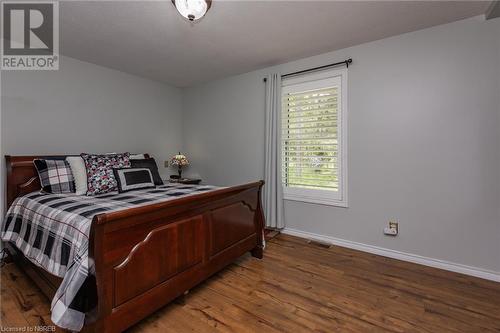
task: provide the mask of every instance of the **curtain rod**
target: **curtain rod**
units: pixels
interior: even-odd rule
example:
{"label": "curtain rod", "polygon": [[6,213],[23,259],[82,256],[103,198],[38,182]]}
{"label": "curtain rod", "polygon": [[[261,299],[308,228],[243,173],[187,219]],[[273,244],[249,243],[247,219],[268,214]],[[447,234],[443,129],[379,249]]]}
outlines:
{"label": "curtain rod", "polygon": [[[298,75],[304,73],[308,72],[315,71],[331,67],[342,65],[346,65],[348,69],[349,66],[352,62],[352,58],[350,58],[343,61],[330,64],[317,67],[309,69],[299,71],[286,74],[280,76],[283,78],[290,76]],[[268,78],[263,78],[264,82],[266,82]]]}

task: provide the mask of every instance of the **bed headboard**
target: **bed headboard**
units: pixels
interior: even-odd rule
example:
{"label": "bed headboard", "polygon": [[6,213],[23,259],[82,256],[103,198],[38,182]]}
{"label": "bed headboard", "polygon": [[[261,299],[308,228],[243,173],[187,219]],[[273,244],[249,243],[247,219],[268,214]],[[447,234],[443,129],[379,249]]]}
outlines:
{"label": "bed headboard", "polygon": [[[68,156],[77,156],[75,155],[62,155],[40,156],[13,156],[5,155],[7,175],[6,204],[7,209],[17,197],[42,189],[39,180],[38,175],[33,163],[33,159],[64,159]],[[149,158],[149,154],[144,154],[146,158]]]}

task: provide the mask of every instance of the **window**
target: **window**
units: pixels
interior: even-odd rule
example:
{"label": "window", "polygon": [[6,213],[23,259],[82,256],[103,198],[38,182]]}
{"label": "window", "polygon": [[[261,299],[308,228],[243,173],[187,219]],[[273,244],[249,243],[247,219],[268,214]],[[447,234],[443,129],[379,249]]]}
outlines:
{"label": "window", "polygon": [[347,194],[346,179],[347,175],[346,142],[346,108],[347,70],[326,71],[283,80],[282,97],[282,177],[285,199],[347,207]]}

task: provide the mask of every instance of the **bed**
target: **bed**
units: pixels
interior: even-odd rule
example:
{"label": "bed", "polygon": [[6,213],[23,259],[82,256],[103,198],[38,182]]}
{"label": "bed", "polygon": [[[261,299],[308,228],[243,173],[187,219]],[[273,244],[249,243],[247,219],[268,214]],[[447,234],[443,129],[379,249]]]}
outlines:
{"label": "bed", "polygon": [[[264,221],[261,203],[262,181],[237,186],[209,190],[196,188],[202,191],[163,202],[146,203],[137,207],[99,213],[92,217],[90,227],[88,254],[93,263],[95,282],[96,304],[92,318],[86,322],[82,332],[121,332],[181,295],[226,266],[247,252],[258,258],[263,258],[264,241],[263,237]],[[18,196],[24,198],[40,190],[40,184],[32,161],[37,158],[64,158],[64,156],[6,156],[7,180],[6,204],[8,208]],[[62,279],[42,269],[24,257],[22,252],[7,244],[8,248],[21,268],[29,275],[47,297],[53,298],[61,284]]]}

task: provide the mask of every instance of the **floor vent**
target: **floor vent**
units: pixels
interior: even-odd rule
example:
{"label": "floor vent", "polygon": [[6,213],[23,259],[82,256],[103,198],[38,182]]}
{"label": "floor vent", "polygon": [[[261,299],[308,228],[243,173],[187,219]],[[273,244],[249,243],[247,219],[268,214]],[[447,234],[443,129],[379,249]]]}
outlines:
{"label": "floor vent", "polygon": [[265,235],[266,240],[269,240],[279,235],[280,233],[280,231],[274,230],[266,230]]}
{"label": "floor vent", "polygon": [[312,239],[308,240],[307,241],[308,244],[324,248],[328,249],[331,248],[332,245],[328,243],[322,242],[315,240],[310,240]]}

